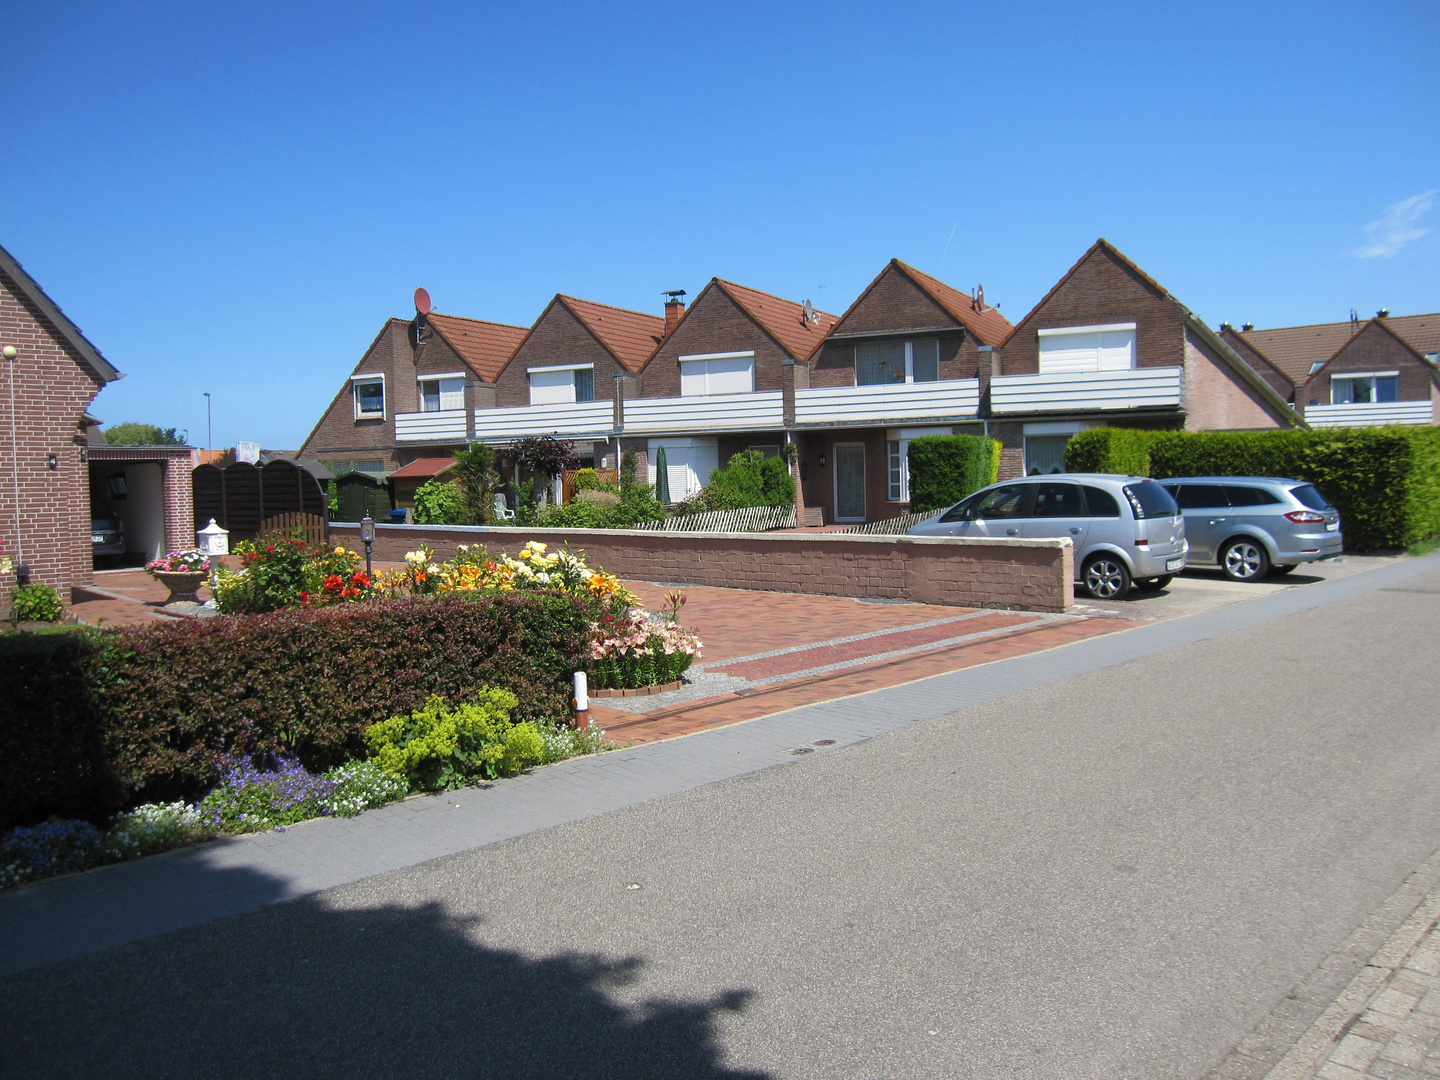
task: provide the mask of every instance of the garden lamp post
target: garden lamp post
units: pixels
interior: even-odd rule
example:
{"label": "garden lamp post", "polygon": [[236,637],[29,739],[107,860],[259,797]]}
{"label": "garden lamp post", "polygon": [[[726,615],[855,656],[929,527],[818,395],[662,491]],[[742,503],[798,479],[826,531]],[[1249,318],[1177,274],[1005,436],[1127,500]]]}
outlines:
{"label": "garden lamp post", "polygon": [[211,596],[210,604],[215,605],[220,557],[229,554],[228,539],[229,532],[217,524],[213,516],[206,527],[197,531],[197,549],[205,555],[210,564],[211,572],[210,582]]}
{"label": "garden lamp post", "polygon": [[372,576],[371,564],[372,546],[375,536],[375,523],[367,509],[360,523],[360,536],[365,548],[366,564],[366,572],[368,578]]}

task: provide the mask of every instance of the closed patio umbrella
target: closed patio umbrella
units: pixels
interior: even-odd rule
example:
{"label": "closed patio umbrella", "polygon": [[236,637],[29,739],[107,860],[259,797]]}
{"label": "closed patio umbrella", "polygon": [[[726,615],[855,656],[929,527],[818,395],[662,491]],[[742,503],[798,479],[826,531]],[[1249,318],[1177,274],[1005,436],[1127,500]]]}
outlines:
{"label": "closed patio umbrella", "polygon": [[656,498],[663,504],[669,504],[671,500],[666,453],[665,447],[661,446],[658,450],[656,462],[657,477],[655,487]]}

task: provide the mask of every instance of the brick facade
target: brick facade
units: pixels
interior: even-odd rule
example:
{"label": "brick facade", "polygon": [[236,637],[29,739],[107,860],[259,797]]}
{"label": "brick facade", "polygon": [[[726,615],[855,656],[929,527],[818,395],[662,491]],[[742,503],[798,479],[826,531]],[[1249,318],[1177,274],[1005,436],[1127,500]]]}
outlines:
{"label": "brick facade", "polygon": [[594,401],[613,401],[615,375],[627,371],[558,296],[553,300],[533,326],[529,334],[496,381],[496,405],[501,408],[531,405],[528,368],[556,365],[593,363],[594,367]]}
{"label": "brick facade", "polygon": [[[351,380],[347,380],[298,452],[298,457],[323,461],[380,460],[386,470],[394,469],[420,455],[419,451],[397,447],[395,439],[395,413],[416,411],[418,398],[415,352],[409,343],[410,325],[406,320],[391,318],[385,325],[352,371],[352,375],[381,374],[385,376],[385,415],[383,419],[356,419]],[[451,370],[464,370],[456,356]],[[432,359],[439,360],[437,347]]]}
{"label": "brick facade", "polygon": [[1221,330],[1219,336],[1229,346],[1282,398],[1293,403],[1297,400],[1297,387],[1289,378],[1253,347],[1227,323]]}
{"label": "brick facade", "polygon": [[[98,369],[75,345],[69,328],[60,326],[35,296],[39,288],[0,267],[0,347],[13,346],[19,351],[16,360],[0,360],[0,479],[0,553],[29,566],[31,579],[57,587],[68,601],[71,588],[92,582],[86,434],[81,420],[100,389],[116,374]],[[9,615],[9,596],[15,582],[14,573],[0,576],[0,615]],[[10,417],[10,397],[13,389],[14,408],[13,444]]]}
{"label": "brick facade", "polygon": [[1293,426],[1295,418],[1290,409],[1281,410],[1244,381],[1236,378],[1232,369],[1218,357],[1211,346],[1187,329],[1185,333],[1185,414],[1184,429],[1188,431],[1254,430]]}
{"label": "brick facade", "polygon": [[1323,405],[1331,404],[1331,377],[1352,373],[1368,373],[1398,371],[1398,401],[1428,401],[1437,385],[1436,372],[1419,353],[1387,327],[1381,319],[1372,319],[1322,368],[1312,376],[1297,394],[1304,403],[1316,400]]}
{"label": "brick facade", "polygon": [[784,365],[787,352],[713,281],[701,292],[677,328],[662,344],[641,372],[643,397],[662,398],[681,396],[679,356],[727,352],[754,351],[754,389],[758,392],[784,390],[789,382],[789,365]]}
{"label": "brick facade", "polygon": [[[923,603],[1063,613],[1073,605],[1073,548],[1068,540],[996,540],[819,534],[667,534],[620,530],[451,528],[430,526],[377,526],[373,555],[379,561],[397,561],[424,542],[442,559],[453,556],[457,543],[482,543],[493,553],[513,554],[531,540],[583,550],[589,564],[630,580],[882,599],[899,599]],[[334,527],[331,536],[354,547],[359,544],[357,526]]]}

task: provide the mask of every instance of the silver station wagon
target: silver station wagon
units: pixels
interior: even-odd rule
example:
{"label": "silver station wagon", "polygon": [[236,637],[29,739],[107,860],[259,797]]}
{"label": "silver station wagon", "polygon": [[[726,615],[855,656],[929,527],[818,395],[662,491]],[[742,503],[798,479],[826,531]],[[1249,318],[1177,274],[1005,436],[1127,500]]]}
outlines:
{"label": "silver station wagon", "polygon": [[1344,547],[1339,515],[1317,488],[1306,482],[1274,477],[1210,477],[1167,478],[1159,482],[1175,497],[1185,518],[1191,564],[1216,564],[1233,580],[1246,581],[1261,579],[1268,573],[1286,574],[1300,564],[1340,554]]}
{"label": "silver station wagon", "polygon": [[1076,580],[1095,599],[1122,599],[1134,585],[1145,589],[1162,589],[1186,563],[1187,545],[1184,519],[1172,496],[1158,483],[1144,477],[1109,474],[1060,474],[1019,478],[982,489],[948,509],[910,528],[909,535],[991,537],[1068,538],[1074,543]]}

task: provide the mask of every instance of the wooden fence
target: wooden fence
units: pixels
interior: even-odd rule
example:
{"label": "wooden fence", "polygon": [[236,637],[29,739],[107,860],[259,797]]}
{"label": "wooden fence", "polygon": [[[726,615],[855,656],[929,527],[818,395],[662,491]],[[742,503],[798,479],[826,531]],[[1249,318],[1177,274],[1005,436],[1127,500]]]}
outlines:
{"label": "wooden fence", "polygon": [[639,523],[634,528],[647,531],[676,532],[704,531],[711,532],[760,532],[781,529],[793,529],[797,526],[796,512],[793,506],[781,507],[753,507],[727,511],[712,511],[669,518],[659,521]]}
{"label": "wooden fence", "polygon": [[875,535],[903,535],[913,526],[934,516],[939,511],[930,511],[923,513],[912,513],[892,518],[863,524],[839,531],[843,533]]}
{"label": "wooden fence", "polygon": [[328,521],[323,515],[291,512],[274,515],[264,520],[259,531],[259,538],[277,538],[288,539],[295,535],[298,531],[312,548],[325,547],[328,543]]}

